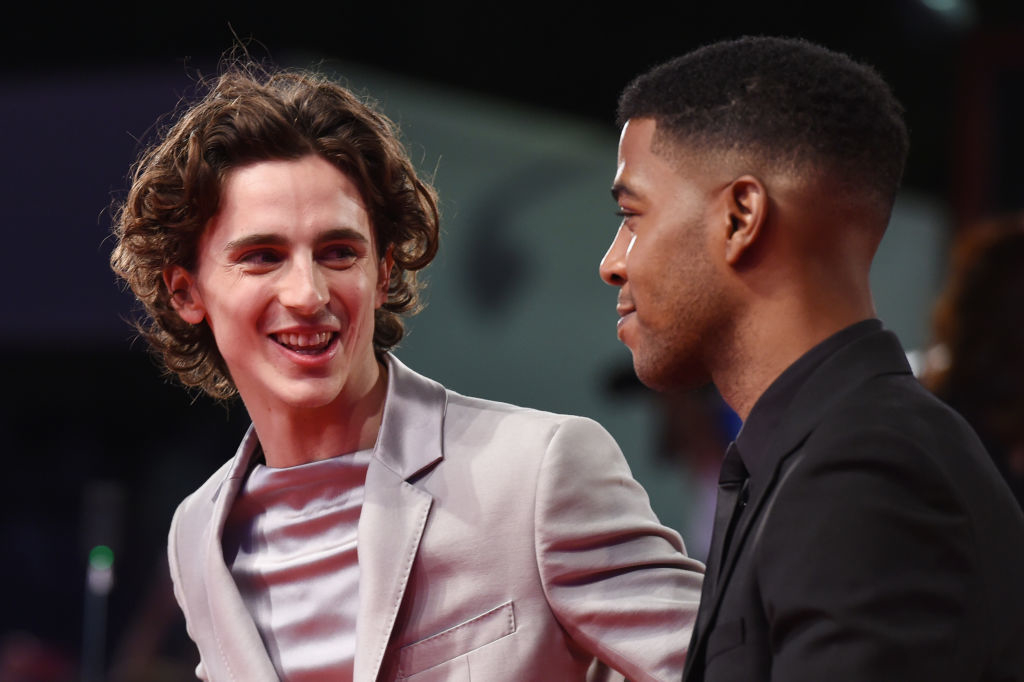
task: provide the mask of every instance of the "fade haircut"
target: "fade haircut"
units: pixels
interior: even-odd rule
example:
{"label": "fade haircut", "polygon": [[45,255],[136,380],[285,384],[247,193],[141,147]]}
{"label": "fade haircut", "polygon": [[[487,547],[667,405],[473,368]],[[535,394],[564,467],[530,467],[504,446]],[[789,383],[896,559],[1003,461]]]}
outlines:
{"label": "fade haircut", "polygon": [[419,290],[415,272],[430,263],[438,249],[439,219],[435,189],[418,177],[392,122],[367,101],[323,75],[299,70],[274,69],[242,61],[227,64],[220,75],[200,84],[206,94],[182,112],[156,143],[143,152],[136,164],[128,197],[116,210],[111,267],[130,287],[147,314],[136,325],[167,369],[189,387],[197,387],[216,398],[229,398],[237,392],[207,322],[192,326],[178,315],[163,279],[164,269],[175,264],[195,272],[199,239],[220,206],[223,184],[231,170],[262,160],[294,160],[313,153],[327,160],[352,180],[359,189],[373,226],[379,258],[390,249],[393,257],[386,302],[375,312],[374,349],[378,357],[399,342],[405,332],[401,314],[417,312]]}
{"label": "fade haircut", "polygon": [[888,214],[902,178],[909,144],[902,107],[875,69],[802,39],[751,36],[710,44],[662,64],[637,77],[621,92],[616,119],[620,128],[631,118],[653,118],[656,122],[656,144],[690,147],[702,151],[738,151],[780,168],[824,171],[851,187],[872,190]]}

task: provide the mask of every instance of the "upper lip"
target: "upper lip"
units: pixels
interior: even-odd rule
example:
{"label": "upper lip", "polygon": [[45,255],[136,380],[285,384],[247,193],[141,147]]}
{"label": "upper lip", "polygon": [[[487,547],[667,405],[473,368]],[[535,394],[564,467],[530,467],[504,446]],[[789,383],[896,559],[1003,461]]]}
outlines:
{"label": "upper lip", "polygon": [[632,301],[624,298],[620,296],[617,301],[616,311],[620,317],[624,316],[635,311],[635,307]]}
{"label": "upper lip", "polygon": [[334,325],[321,324],[307,325],[302,324],[279,328],[269,332],[270,335],[291,334],[306,334],[333,333],[341,330]]}

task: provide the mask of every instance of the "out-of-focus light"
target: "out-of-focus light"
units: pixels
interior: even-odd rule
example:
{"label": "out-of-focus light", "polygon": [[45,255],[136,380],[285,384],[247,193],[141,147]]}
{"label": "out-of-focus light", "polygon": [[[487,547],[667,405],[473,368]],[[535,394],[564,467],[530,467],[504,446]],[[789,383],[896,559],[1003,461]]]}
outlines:
{"label": "out-of-focus light", "polygon": [[91,550],[89,556],[89,561],[90,567],[99,570],[106,570],[112,567],[114,560],[114,554],[110,547],[103,545],[98,545]]}
{"label": "out-of-focus light", "polygon": [[113,584],[113,575],[114,553],[107,545],[97,545],[89,552],[89,563],[87,573],[87,585],[92,594],[105,595],[109,593]]}
{"label": "out-of-focus light", "polygon": [[973,8],[970,0],[920,0],[921,4],[930,10],[940,15],[947,20],[954,23],[966,23],[971,21],[973,17]]}
{"label": "out-of-focus light", "polygon": [[959,8],[963,8],[964,4],[961,0],[922,0],[923,4],[933,10],[939,12],[951,12],[955,11]]}

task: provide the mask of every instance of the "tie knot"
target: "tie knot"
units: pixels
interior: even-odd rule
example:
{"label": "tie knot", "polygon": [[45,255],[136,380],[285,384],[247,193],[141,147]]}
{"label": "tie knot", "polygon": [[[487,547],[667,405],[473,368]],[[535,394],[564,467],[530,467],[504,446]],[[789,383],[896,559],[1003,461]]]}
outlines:
{"label": "tie knot", "polygon": [[743,462],[735,441],[732,441],[728,447],[721,468],[719,482],[721,484],[735,484],[743,481],[748,478],[748,472]]}

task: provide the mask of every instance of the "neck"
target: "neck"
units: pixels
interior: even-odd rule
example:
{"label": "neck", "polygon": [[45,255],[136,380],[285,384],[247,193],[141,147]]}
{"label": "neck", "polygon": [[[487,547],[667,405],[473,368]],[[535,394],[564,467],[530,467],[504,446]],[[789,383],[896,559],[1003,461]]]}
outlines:
{"label": "neck", "polygon": [[865,300],[852,301],[848,298],[829,304],[827,300],[807,301],[802,305],[774,311],[766,307],[754,322],[736,329],[731,349],[717,355],[720,360],[711,373],[713,381],[724,399],[744,422],[757,400],[780,375],[810,349],[839,331],[855,323],[876,316],[869,297]]}
{"label": "neck", "polygon": [[745,266],[733,269],[741,292],[737,322],[722,352],[714,354],[717,365],[708,367],[721,395],[744,421],[756,401],[779,375],[814,346],[847,326],[876,315],[870,288],[870,266],[884,232],[885,218],[873,198],[869,201],[854,197],[847,202],[838,199],[847,196],[842,186],[835,186],[826,174],[809,179],[803,176],[774,176],[772,213],[765,225],[764,234],[747,259]]}
{"label": "neck", "polygon": [[327,406],[312,409],[264,410],[249,413],[269,467],[282,468],[321,460],[374,447],[382,422],[387,390],[387,372],[378,365],[379,371],[371,385],[356,395],[343,395]]}

